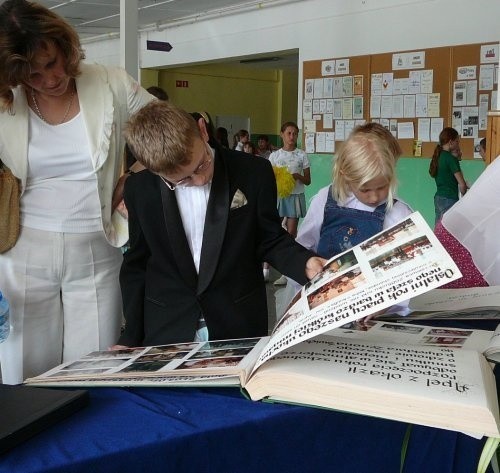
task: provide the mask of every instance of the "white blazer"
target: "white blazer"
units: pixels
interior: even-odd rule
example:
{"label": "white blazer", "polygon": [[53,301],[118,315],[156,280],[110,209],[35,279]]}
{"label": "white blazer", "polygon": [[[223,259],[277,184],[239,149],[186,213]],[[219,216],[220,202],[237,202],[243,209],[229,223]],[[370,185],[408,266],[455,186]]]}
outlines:
{"label": "white blazer", "polygon": [[[93,168],[96,172],[103,228],[109,243],[117,247],[124,245],[128,238],[128,229],[126,225],[121,224],[119,219],[111,215],[112,194],[122,171],[123,157],[125,142],[122,131],[130,115],[154,98],[122,69],[81,63],[81,74],[76,79],[76,83],[81,111],[87,132]],[[28,168],[29,109],[24,88],[19,86],[14,89],[13,114],[6,111],[0,113],[0,158],[21,181],[21,193],[25,190]]]}

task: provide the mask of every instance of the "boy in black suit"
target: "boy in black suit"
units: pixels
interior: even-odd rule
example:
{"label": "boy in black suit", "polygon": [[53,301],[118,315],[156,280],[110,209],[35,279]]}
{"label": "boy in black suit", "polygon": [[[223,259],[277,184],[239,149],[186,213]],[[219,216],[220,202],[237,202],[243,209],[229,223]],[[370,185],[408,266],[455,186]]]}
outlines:
{"label": "boy in black suit", "polygon": [[304,284],[320,270],[324,261],[295,242],[282,227],[276,208],[277,194],[273,171],[268,161],[226,149],[209,147],[205,119],[195,120],[191,115],[167,102],[153,101],[132,116],[125,131],[125,137],[132,152],[147,169],[128,178],[125,187],[125,202],[129,216],[130,248],[125,254],[120,276],[126,325],[116,347],[167,344],[197,340],[254,337],[267,335],[267,309],[265,284],[262,273],[262,261],[268,261],[280,272]]}

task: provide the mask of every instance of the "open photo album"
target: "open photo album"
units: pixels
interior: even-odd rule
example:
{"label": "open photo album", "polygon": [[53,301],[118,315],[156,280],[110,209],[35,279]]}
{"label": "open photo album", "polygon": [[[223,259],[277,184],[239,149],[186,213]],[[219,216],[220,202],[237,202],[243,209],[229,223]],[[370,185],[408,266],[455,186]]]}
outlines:
{"label": "open photo album", "polygon": [[367,317],[460,277],[460,272],[420,215],[416,212],[397,224],[328,261],[322,272],[302,288],[269,337],[178,344],[89,353],[80,359],[63,364],[39,376],[25,380],[28,385],[36,386],[239,386],[249,399],[310,405],[466,432],[476,436],[500,436],[495,382],[491,366],[483,355],[493,336],[493,332],[421,326],[365,319]]}

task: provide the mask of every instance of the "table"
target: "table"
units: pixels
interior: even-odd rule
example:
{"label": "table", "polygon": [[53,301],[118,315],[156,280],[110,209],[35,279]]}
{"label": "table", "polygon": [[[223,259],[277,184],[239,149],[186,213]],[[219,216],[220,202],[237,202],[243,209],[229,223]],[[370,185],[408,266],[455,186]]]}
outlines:
{"label": "table", "polygon": [[[399,473],[401,445],[408,427],[404,423],[333,411],[297,406],[249,401],[236,388],[91,388],[89,406],[0,457],[0,473],[60,472],[111,473],[115,472],[182,473],[332,472],[337,473]],[[404,473],[471,473],[475,470],[485,440],[477,440],[460,433],[418,426],[412,426]]]}

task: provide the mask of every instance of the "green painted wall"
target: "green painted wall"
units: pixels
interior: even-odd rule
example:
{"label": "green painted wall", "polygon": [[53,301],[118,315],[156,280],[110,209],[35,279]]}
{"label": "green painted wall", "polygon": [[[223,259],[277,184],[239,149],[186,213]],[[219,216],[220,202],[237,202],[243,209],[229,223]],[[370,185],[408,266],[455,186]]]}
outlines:
{"label": "green painted wall", "polygon": [[[397,168],[398,186],[398,196],[415,210],[420,212],[430,226],[434,227],[434,209],[433,198],[435,191],[435,183],[428,173],[430,158],[401,158],[398,162]],[[306,187],[306,201],[309,202],[310,198],[321,188],[331,183],[331,171],[333,159],[332,155],[318,154],[313,154],[309,156],[311,164],[311,185]],[[462,160],[461,165],[466,181],[470,184],[474,182],[484,169],[484,163],[480,160]]]}

